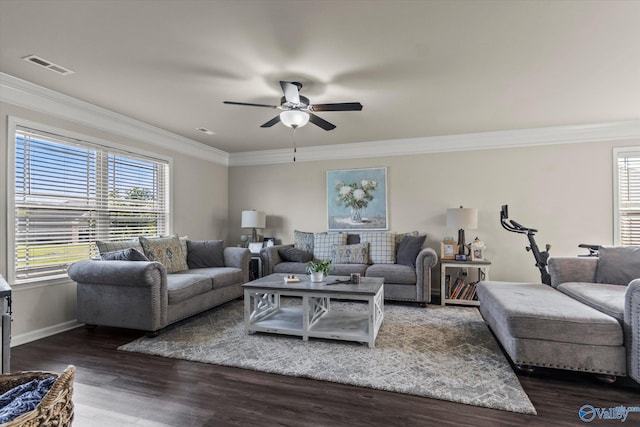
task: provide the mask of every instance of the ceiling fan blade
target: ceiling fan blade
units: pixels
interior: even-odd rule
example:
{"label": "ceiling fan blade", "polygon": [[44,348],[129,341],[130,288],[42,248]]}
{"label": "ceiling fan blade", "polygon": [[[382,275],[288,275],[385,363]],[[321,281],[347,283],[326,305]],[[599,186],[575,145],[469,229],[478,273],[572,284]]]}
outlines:
{"label": "ceiling fan blade", "polygon": [[279,81],[286,100],[290,103],[296,104],[300,104],[299,91],[299,87],[291,82]]}
{"label": "ceiling fan blade", "polygon": [[319,112],[324,111],[361,111],[363,107],[361,103],[357,102],[350,102],[346,103],[338,103],[318,104],[314,104],[309,108],[313,111]]}
{"label": "ceiling fan blade", "polygon": [[260,127],[264,128],[271,127],[276,124],[280,122],[280,118],[279,115],[269,121],[260,126]]}
{"label": "ceiling fan blade", "polygon": [[336,126],[329,122],[321,118],[320,117],[310,113],[308,113],[310,117],[309,120],[316,125],[327,131],[331,130],[336,128]]}
{"label": "ceiling fan blade", "polygon": [[265,104],[249,103],[239,102],[227,101],[223,101],[224,104],[238,105],[247,106],[261,107],[274,108],[280,108],[277,106],[269,105]]}

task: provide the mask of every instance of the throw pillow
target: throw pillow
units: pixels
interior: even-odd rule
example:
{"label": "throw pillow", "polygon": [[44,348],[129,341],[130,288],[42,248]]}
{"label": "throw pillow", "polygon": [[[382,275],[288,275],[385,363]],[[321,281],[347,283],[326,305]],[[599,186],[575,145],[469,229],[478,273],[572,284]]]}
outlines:
{"label": "throw pillow", "polygon": [[316,260],[324,260],[331,259],[332,251],[334,245],[342,245],[346,244],[346,234],[342,233],[316,233],[314,236],[314,242],[313,255]]}
{"label": "throw pillow", "polygon": [[367,264],[369,257],[369,243],[359,243],[361,244],[341,245],[334,245],[331,258],[332,263],[337,264]]}
{"label": "throw pillow", "polygon": [[301,250],[311,253],[313,253],[314,249],[314,233],[305,232],[294,230],[294,247]]}
{"label": "throw pillow", "polygon": [[284,248],[279,248],[278,252],[281,258],[285,261],[290,262],[307,263],[313,259],[313,253],[309,252],[293,247],[286,247]]}
{"label": "throw pillow", "polygon": [[369,243],[369,264],[395,264],[395,234],[390,232],[364,232],[359,234],[361,243]]}
{"label": "throw pillow", "polygon": [[396,253],[399,245],[405,236],[418,236],[420,232],[416,231],[411,231],[413,232],[403,233],[397,233],[395,236]]}
{"label": "throw pillow", "polygon": [[426,237],[425,235],[421,236],[415,236],[405,235],[398,246],[398,249],[396,257],[398,264],[407,265],[407,266],[416,267],[416,260],[417,256],[421,249]]}
{"label": "throw pillow", "polygon": [[143,248],[145,254],[150,261],[157,261],[164,265],[168,273],[172,273],[187,270],[188,266],[186,260],[186,254],[183,253],[182,246],[178,236],[174,235],[169,237],[151,238],[140,236],[139,240]]}
{"label": "throw pillow", "polygon": [[143,249],[138,238],[129,240],[123,241],[96,241],[96,245],[98,248],[100,254],[111,252],[124,250],[129,248],[133,248],[143,253]]}
{"label": "throw pillow", "polygon": [[224,240],[218,240],[196,241],[186,240],[187,252],[187,264],[190,269],[197,268],[224,267]]}
{"label": "throw pillow", "polygon": [[149,261],[149,259],[141,252],[133,248],[129,248],[124,250],[104,253],[100,255],[101,260],[108,261],[116,260],[127,261]]}
{"label": "throw pillow", "polygon": [[599,283],[626,285],[631,281],[640,277],[640,247],[628,246],[630,247],[601,247],[599,250],[599,256],[596,275],[596,281]]}

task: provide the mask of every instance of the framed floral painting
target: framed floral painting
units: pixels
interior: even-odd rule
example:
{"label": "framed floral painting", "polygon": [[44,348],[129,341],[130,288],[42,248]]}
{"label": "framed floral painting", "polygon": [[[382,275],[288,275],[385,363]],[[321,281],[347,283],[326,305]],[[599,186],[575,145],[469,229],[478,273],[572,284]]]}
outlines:
{"label": "framed floral painting", "polygon": [[355,169],[327,171],[327,191],[328,231],[347,230],[388,230],[387,203],[387,171],[385,167],[377,168]]}

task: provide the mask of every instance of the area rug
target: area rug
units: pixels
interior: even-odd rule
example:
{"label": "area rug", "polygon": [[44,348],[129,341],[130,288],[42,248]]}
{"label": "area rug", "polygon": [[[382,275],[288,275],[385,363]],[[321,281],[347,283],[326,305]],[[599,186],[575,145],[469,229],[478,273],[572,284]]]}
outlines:
{"label": "area rug", "polygon": [[[121,350],[307,378],[347,384],[444,400],[526,414],[536,414],[535,409],[476,308],[431,306],[424,308],[408,305],[386,304],[384,321],[378,335],[374,350],[361,343],[316,339],[305,342],[299,337],[265,334],[246,335],[243,330],[243,301],[236,300],[184,322],[169,327],[154,338],[143,337],[120,347]],[[350,302],[332,302],[331,310],[362,310],[362,304]],[[285,304],[295,304],[296,300],[290,299]]]}

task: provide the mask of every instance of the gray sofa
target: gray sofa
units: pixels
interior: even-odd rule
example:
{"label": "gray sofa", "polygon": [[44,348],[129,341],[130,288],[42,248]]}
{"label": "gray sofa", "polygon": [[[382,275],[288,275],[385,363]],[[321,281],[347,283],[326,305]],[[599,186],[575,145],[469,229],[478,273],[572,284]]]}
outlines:
{"label": "gray sofa", "polygon": [[640,248],[601,248],[599,257],[559,257],[549,259],[549,270],[552,281],[551,286],[540,284],[482,281],[478,284],[477,292],[480,303],[480,312],[513,362],[520,368],[545,367],[594,373],[609,381],[614,381],[617,376],[628,376],[640,383],[640,279],[634,279],[640,276]]}
{"label": "gray sofa", "polygon": [[[192,242],[183,240],[180,245],[186,249],[186,270],[169,273],[165,265],[157,261],[101,260],[84,260],[73,263],[68,270],[69,277],[77,283],[77,320],[88,325],[98,325],[145,330],[152,336],[159,330],[173,323],[242,296],[242,285],[249,280],[250,251],[244,248],[222,247],[222,241]],[[136,241],[129,241],[116,247],[121,251],[129,251],[126,246],[141,254],[143,247]]]}
{"label": "gray sofa", "polygon": [[[334,245],[330,254],[318,254],[318,247],[309,246],[305,247],[304,243],[298,241],[294,244],[272,246],[262,249],[261,254],[265,274],[277,273],[296,274],[305,274],[307,262],[293,261],[282,258],[283,250],[290,248],[296,248],[313,254],[313,259],[331,259],[335,261],[335,250],[336,246],[348,252],[350,247],[361,244],[360,236],[376,237],[383,234],[392,234],[394,245],[390,247],[388,258],[385,262],[374,262],[383,261],[374,256],[373,261],[344,263],[336,262],[332,263],[333,269],[330,274],[340,276],[347,276],[353,273],[359,273],[363,277],[384,277],[384,291],[386,300],[417,302],[423,305],[431,302],[431,269],[439,262],[436,252],[430,248],[415,248],[412,259],[404,264],[398,263],[395,257],[403,237],[407,235],[417,236],[417,232],[401,234],[380,232],[376,233],[359,233],[351,232],[345,234],[344,245]],[[319,236],[343,233],[303,233],[315,235],[317,244]]]}

